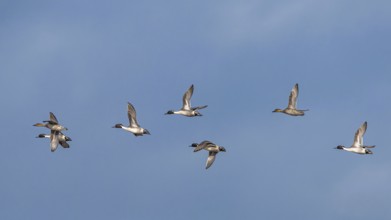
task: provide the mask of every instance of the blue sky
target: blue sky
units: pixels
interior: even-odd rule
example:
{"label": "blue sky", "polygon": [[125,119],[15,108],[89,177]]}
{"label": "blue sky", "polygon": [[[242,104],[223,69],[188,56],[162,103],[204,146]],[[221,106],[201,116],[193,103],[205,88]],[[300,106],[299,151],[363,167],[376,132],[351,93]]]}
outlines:
{"label": "blue sky", "polygon": [[[0,219],[215,219],[390,219],[391,150],[388,143],[390,114],[391,54],[391,1],[348,1],[344,0],[318,1],[176,1],[13,1],[0,1],[0,97],[2,104],[0,162]],[[51,110],[62,124],[70,129],[65,133],[73,139],[70,150],[60,148],[54,153],[50,152],[49,141],[35,138],[36,134],[48,132],[46,128],[36,128],[31,125],[47,118]],[[376,145],[373,155],[364,156],[333,150],[338,144],[351,145],[356,130],[364,121],[368,121],[368,129],[363,142]],[[190,118],[163,115],[167,110],[180,108],[182,95],[191,84],[195,85],[192,105],[210,105],[202,111],[204,117]],[[126,104],[129,100],[135,106],[140,124],[151,132],[150,136],[139,137],[111,127],[117,123],[127,123]],[[273,109],[287,106],[289,93],[295,82],[300,84],[298,107],[311,110],[302,118],[272,113]],[[204,170],[207,152],[193,153],[189,144],[209,140],[225,147],[227,152],[218,154],[213,167]]]}

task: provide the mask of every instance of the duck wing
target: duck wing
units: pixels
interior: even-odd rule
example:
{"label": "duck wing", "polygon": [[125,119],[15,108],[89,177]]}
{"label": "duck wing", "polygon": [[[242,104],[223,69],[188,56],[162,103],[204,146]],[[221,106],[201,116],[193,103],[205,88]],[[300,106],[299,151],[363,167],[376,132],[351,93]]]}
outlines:
{"label": "duck wing", "polygon": [[52,152],[53,152],[57,149],[59,142],[58,135],[58,131],[51,130],[50,139],[50,147]]}
{"label": "duck wing", "polygon": [[363,148],[375,148],[377,146],[373,145],[371,146],[363,146]]}
{"label": "duck wing", "polygon": [[44,122],[48,122],[50,124],[58,124],[58,121],[55,115],[51,112],[50,113],[49,120],[42,121]]}
{"label": "duck wing", "polygon": [[209,105],[206,105],[202,106],[192,107],[191,110],[197,110],[202,109],[207,107]]}
{"label": "duck wing", "polygon": [[208,158],[207,157],[206,168],[207,169],[212,165],[215,160],[217,153],[218,152],[211,152],[210,150]]}
{"label": "duck wing", "polygon": [[356,132],[354,137],[354,141],[352,147],[362,147],[363,145],[363,137],[366,131],[367,127],[367,123],[366,120]]}
{"label": "duck wing", "polygon": [[70,147],[68,143],[65,141],[59,141],[59,144],[64,148],[69,148]]}
{"label": "duck wing", "polygon": [[55,115],[51,112],[50,113],[50,121],[54,122],[58,124],[58,121]]}
{"label": "duck wing", "polygon": [[185,93],[184,92],[183,99],[183,103],[182,110],[191,110],[191,105],[190,100],[192,96],[194,90],[194,86],[193,83]]}
{"label": "duck wing", "polygon": [[130,127],[140,127],[137,121],[136,116],[136,111],[133,105],[129,102],[128,103],[128,117],[130,125]]}
{"label": "duck wing", "polygon": [[206,140],[202,142],[195,147],[194,152],[201,151],[199,150],[205,149],[209,147],[217,146],[215,144],[209,141]]}
{"label": "duck wing", "polygon": [[291,109],[296,109],[297,97],[298,97],[299,89],[297,82],[293,88],[292,88],[289,98],[288,108]]}

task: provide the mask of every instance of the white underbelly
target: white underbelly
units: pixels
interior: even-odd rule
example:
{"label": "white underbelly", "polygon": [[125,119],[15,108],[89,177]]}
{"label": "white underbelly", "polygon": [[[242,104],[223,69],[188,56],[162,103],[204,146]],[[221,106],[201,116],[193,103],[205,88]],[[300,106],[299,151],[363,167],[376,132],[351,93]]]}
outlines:
{"label": "white underbelly", "polygon": [[123,129],[132,133],[138,134],[142,133],[142,128],[138,128],[137,126],[137,128],[131,127],[123,127]]}
{"label": "white underbelly", "polygon": [[365,154],[365,149],[363,148],[345,148],[345,150],[351,152],[359,154]]}

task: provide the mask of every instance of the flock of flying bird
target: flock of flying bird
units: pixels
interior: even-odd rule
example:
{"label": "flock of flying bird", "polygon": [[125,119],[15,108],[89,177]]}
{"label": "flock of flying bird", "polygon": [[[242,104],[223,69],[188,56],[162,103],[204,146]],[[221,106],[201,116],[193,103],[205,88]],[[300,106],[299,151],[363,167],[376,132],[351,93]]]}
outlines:
{"label": "flock of flying bird", "polygon": [[[60,124],[54,114],[50,112],[49,120],[45,120],[44,123],[37,123],[32,126],[45,127],[51,130],[50,134],[39,134],[36,138],[49,138],[51,151],[54,152],[57,148],[59,144],[65,148],[69,148],[68,142],[72,139],[61,132],[68,129]],[[357,131],[355,135],[353,144],[349,147],[339,145],[334,149],[338,149],[359,154],[372,154],[372,151],[367,148],[374,148],[375,145],[369,146],[363,145],[363,137],[367,128],[367,122],[365,121]],[[208,107],[206,105],[202,106],[192,107],[190,102],[194,89],[194,85],[190,86],[183,96],[183,104],[181,109],[176,111],[172,110],[167,111],[166,115],[176,114],[190,117],[199,116],[203,116],[198,110]],[[150,133],[147,129],[143,128],[138,124],[136,116],[136,111],[133,105],[128,102],[128,112],[129,126],[125,126],[121,123],[113,125],[113,128],[119,128],[132,133],[136,136],[150,135]],[[206,164],[206,169],[208,169],[213,163],[218,152],[226,152],[226,149],[207,140],[200,143],[194,143],[189,146],[194,148],[194,152],[197,152],[201,150],[205,150],[209,152]],[[297,99],[299,91],[298,84],[296,83],[290,93],[288,106],[284,109],[276,109],[272,112],[278,112],[287,114],[293,116],[303,116],[305,111],[309,110],[300,110],[296,108]]]}

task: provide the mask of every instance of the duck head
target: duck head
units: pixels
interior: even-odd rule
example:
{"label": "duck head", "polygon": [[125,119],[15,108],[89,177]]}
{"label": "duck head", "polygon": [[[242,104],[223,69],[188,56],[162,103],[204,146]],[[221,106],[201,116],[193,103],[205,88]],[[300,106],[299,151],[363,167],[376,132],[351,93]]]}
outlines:
{"label": "duck head", "polygon": [[114,128],[122,128],[123,125],[121,124],[116,124],[116,125],[112,127]]}
{"label": "duck head", "polygon": [[276,109],[271,112],[282,112],[283,110],[276,108],[278,109]]}
{"label": "duck head", "polygon": [[35,138],[45,138],[47,136],[44,134],[40,134]]}
{"label": "duck head", "polygon": [[226,152],[226,149],[224,147],[220,146],[219,149],[219,151]]}
{"label": "duck head", "polygon": [[36,123],[32,126],[43,127],[45,127],[45,124],[40,123]]}
{"label": "duck head", "polygon": [[174,114],[174,111],[172,110],[170,110],[166,112],[165,115],[172,114]]}
{"label": "duck head", "polygon": [[365,154],[373,154],[373,152],[371,150],[367,149],[365,149]]}
{"label": "duck head", "polygon": [[340,145],[339,145],[333,149],[338,149],[343,150],[344,146]]}

